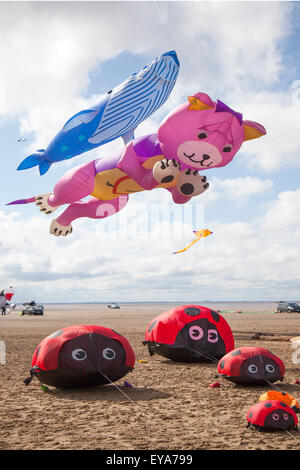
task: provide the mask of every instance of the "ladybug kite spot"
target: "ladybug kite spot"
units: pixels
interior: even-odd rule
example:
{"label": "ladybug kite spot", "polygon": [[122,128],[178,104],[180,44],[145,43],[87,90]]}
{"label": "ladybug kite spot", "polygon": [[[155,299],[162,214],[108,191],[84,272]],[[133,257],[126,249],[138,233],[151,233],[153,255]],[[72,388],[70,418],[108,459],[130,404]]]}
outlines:
{"label": "ladybug kite spot", "polygon": [[187,315],[192,316],[197,316],[201,314],[201,313],[200,309],[193,307],[188,307],[190,308],[185,308],[184,311]]}
{"label": "ladybug kite spot", "polygon": [[232,355],[230,356],[237,356],[242,354],[242,352],[238,349],[236,350],[230,354]]}
{"label": "ladybug kite spot", "polygon": [[210,311],[212,318],[215,320],[213,321],[219,322],[220,318],[220,315],[216,312],[212,310]]}

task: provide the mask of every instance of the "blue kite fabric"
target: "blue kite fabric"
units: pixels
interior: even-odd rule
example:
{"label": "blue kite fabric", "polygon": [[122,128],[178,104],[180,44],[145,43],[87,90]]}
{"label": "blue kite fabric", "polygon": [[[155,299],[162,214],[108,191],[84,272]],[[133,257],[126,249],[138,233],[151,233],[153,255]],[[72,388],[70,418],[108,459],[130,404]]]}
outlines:
{"label": "blue kite fabric", "polygon": [[116,139],[122,137],[125,144],[134,138],[134,132],[138,125],[152,114],[166,102],[176,82],[180,65],[175,51],[170,51],[161,55],[137,72],[132,75],[124,82],[108,92],[97,105],[89,109],[83,110],[71,117],[50,143],[46,149],[40,149],[23,160],[17,170],[22,170],[38,166],[41,175],[45,174],[53,163],[66,160]]}

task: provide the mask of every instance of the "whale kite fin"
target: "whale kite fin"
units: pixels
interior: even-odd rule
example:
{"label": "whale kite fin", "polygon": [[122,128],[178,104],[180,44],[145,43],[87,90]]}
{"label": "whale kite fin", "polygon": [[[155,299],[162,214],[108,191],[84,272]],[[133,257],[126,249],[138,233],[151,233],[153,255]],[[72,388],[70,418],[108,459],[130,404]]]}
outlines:
{"label": "whale kite fin", "polygon": [[42,160],[44,151],[39,151],[35,153],[34,153],[24,159],[20,164],[17,169],[18,170],[22,170],[31,168],[40,164]]}
{"label": "whale kite fin", "polygon": [[79,112],[67,121],[62,130],[64,132],[68,131],[83,124],[87,124],[91,122],[99,113],[99,112],[103,110],[96,109],[87,109],[89,110],[84,110]]}
{"label": "whale kite fin", "polygon": [[126,145],[132,140],[134,140],[134,133],[135,129],[129,131],[128,132],[123,135],[122,134],[122,138],[123,140],[125,145]]}
{"label": "whale kite fin", "polygon": [[40,175],[42,175],[46,173],[49,169],[52,163],[47,160],[44,160],[44,161],[40,163],[39,168]]}
{"label": "whale kite fin", "polygon": [[40,148],[37,152],[32,154],[24,159],[18,167],[17,170],[23,170],[31,168],[35,166],[39,166],[39,171],[41,175],[45,174],[48,170],[50,167],[52,163],[50,162],[45,158],[44,159],[45,150]]}

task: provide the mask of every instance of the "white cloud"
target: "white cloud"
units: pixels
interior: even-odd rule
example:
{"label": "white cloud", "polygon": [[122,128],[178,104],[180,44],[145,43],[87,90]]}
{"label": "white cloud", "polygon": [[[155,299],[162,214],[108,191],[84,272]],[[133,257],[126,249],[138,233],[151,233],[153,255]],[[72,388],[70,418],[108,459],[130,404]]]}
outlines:
{"label": "white cloud", "polygon": [[[41,215],[32,217],[25,222],[20,222],[16,213],[8,217],[4,213],[0,213],[0,222],[11,236],[0,233],[1,268],[0,277],[2,285],[11,284],[16,288],[16,300],[38,297],[43,300],[74,301],[109,300],[114,297],[120,300],[184,300],[188,301],[206,299],[258,299],[297,298],[299,290],[300,263],[299,254],[300,229],[298,221],[300,202],[300,190],[280,193],[270,204],[264,217],[242,222],[223,223],[210,221],[208,226],[214,234],[199,242],[185,253],[173,255],[173,251],[184,248],[193,238],[190,220],[185,221],[186,227],[181,239],[175,236],[182,228],[181,222],[170,230],[168,219],[157,221],[148,231],[147,212],[149,206],[134,199],[124,211],[130,210],[129,223],[129,235],[137,228],[141,236],[133,236],[128,239],[125,230],[121,239],[116,239],[115,222],[119,216],[115,215],[110,220],[110,232],[103,238],[106,221],[92,221],[78,220],[73,223],[74,231],[70,237],[57,239],[48,234],[50,219]],[[153,236],[157,228],[160,235],[157,240]]]}
{"label": "white cloud", "polygon": [[214,203],[219,199],[228,199],[235,202],[236,205],[242,205],[254,195],[262,195],[268,192],[273,186],[273,181],[269,179],[263,179],[256,177],[242,177],[221,179],[214,177],[210,179],[207,173],[208,180],[210,184],[210,188],[201,197],[202,204],[210,204]]}
{"label": "white cloud", "polygon": [[252,93],[246,94],[243,98],[243,111],[244,119],[250,120],[254,120],[263,124],[266,129],[267,134],[258,139],[245,142],[240,152],[241,159],[245,157],[248,165],[253,169],[268,171],[287,169],[294,167],[299,168],[300,164],[300,142],[298,138],[300,117],[300,99],[293,93],[298,90],[292,88],[292,82],[289,89],[283,92],[278,92],[262,91],[256,94]]}
{"label": "white cloud", "polygon": [[0,89],[4,98],[0,103],[0,115],[6,116],[15,115],[20,119],[22,132],[34,131],[36,135],[35,147],[43,148],[69,117],[87,104],[80,96],[89,83],[89,74],[95,65],[99,66],[125,49],[135,54],[159,55],[163,50],[177,49],[181,63],[180,76],[176,87],[162,114],[158,112],[155,116],[156,126],[164,115],[187,95],[199,91],[208,91],[214,98],[243,93],[253,85],[249,80],[254,81],[255,88],[276,83],[283,67],[280,46],[290,30],[291,8],[288,4],[268,2],[227,2],[226,6],[221,2],[46,2],[2,2],[0,6],[0,60],[3,65],[0,81]]}

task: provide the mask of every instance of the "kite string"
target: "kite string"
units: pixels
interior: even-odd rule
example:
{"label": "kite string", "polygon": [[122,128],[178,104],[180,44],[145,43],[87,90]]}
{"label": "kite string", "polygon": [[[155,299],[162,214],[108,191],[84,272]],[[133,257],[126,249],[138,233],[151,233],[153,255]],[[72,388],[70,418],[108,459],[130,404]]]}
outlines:
{"label": "kite string", "polygon": [[194,60],[186,49],[182,42],[177,42],[178,40],[177,36],[175,36],[174,32],[169,23],[166,17],[163,13],[158,4],[160,2],[154,1],[154,5],[155,5],[161,17],[164,21],[168,29],[170,34],[176,42],[177,46],[182,48],[182,50],[184,54],[192,64],[195,69],[196,69],[198,73],[204,80],[212,90],[216,93],[218,92],[218,87],[209,80],[204,72],[196,65]]}
{"label": "kite string", "polygon": [[205,354],[190,347],[188,347],[188,349],[194,352],[198,355],[200,354],[201,355],[208,359],[217,364],[219,361],[219,360],[212,356],[208,353]]}
{"label": "kite string", "polygon": [[99,373],[105,377],[111,384],[131,402],[135,405],[139,406],[138,405],[138,404],[134,401],[123,391],[114,383],[99,369],[97,369]]}

